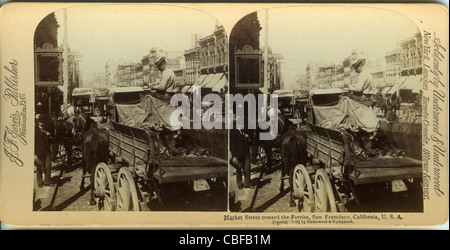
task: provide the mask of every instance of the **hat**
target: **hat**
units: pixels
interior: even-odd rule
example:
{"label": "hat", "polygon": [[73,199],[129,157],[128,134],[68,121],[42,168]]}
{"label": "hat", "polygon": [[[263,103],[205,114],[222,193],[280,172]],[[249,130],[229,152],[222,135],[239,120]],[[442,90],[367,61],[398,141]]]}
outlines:
{"label": "hat", "polygon": [[353,64],[352,62],[352,67],[355,69],[360,66],[364,66],[365,64],[365,59],[357,59]]}
{"label": "hat", "polygon": [[159,57],[155,62],[155,64],[157,67],[161,65],[164,61],[165,63],[165,57]]}
{"label": "hat", "polygon": [[355,51],[352,51],[351,60],[350,58],[351,67],[355,69],[359,66],[364,66],[366,61],[365,59],[366,57],[365,55],[357,50],[353,50]]}

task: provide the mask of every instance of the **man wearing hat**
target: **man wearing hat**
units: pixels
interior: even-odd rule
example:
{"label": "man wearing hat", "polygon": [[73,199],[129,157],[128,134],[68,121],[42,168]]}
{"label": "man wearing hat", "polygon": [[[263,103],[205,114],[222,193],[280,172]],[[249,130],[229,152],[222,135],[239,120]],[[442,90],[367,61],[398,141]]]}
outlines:
{"label": "man wearing hat", "polygon": [[371,98],[374,91],[373,83],[371,73],[364,70],[363,66],[364,67],[366,60],[362,58],[357,58],[352,65],[352,68],[356,71],[357,75],[355,83],[349,86],[349,90],[352,91],[352,98],[369,106],[371,106],[375,101]]}
{"label": "man wearing hat", "polygon": [[166,58],[165,57],[161,57],[156,60],[155,64],[159,71],[161,71],[161,78],[159,82],[157,82],[156,86],[150,87],[153,89],[159,94],[169,96],[175,93],[176,92],[175,79],[175,75],[173,71],[171,69],[167,68]]}
{"label": "man wearing hat", "polygon": [[[37,124],[35,127],[35,149],[34,158],[35,164],[37,168],[36,172],[37,176],[37,182],[39,187],[46,186],[54,186],[51,183],[51,169],[50,148],[50,144],[48,134],[44,129],[44,124],[49,121],[49,117],[45,114],[41,114],[37,120]],[[43,182],[42,180],[43,170],[45,175]]]}

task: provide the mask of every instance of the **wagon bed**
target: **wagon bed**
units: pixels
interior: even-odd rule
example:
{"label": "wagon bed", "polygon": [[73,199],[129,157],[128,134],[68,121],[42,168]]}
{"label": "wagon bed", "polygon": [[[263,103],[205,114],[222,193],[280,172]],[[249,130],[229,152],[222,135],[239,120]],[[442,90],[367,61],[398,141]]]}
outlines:
{"label": "wagon bed", "polygon": [[115,122],[111,122],[112,128],[110,128],[110,150],[114,155],[118,156],[131,167],[135,169],[137,174],[144,178],[153,179],[157,180],[160,184],[164,183],[175,182],[213,178],[218,178],[227,177],[228,171],[227,161],[218,157],[210,156],[192,156],[188,155],[167,157],[159,154],[159,148],[160,142],[158,134],[153,132],[120,124]]}
{"label": "wagon bed", "polygon": [[153,177],[161,183],[185,181],[197,179],[203,179],[214,178],[227,177],[228,172],[227,165],[226,161],[218,158],[212,157],[204,157],[200,156],[196,157],[178,157],[166,158],[160,159],[160,163],[161,171],[156,170]]}
{"label": "wagon bed", "polygon": [[352,181],[356,184],[362,184],[371,183],[382,182],[415,178],[422,178],[422,163],[419,161],[412,158],[406,157],[402,158],[384,158],[378,159],[356,160],[355,164],[357,167],[349,176]]}
{"label": "wagon bed", "polygon": [[307,152],[314,158],[324,165],[326,169],[334,168],[338,168],[346,179],[353,181],[354,185],[406,179],[413,178],[422,178],[422,165],[421,161],[408,157],[377,158],[361,159],[356,159],[352,146],[352,138],[340,131],[320,127],[309,123],[308,125],[309,129],[306,131],[307,137]]}

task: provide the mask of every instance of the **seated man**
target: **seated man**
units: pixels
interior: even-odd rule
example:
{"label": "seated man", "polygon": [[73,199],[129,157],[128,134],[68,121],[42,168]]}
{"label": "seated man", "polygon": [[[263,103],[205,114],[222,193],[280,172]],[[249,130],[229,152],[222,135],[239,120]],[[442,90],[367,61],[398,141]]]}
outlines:
{"label": "seated man", "polygon": [[167,65],[165,57],[160,57],[160,58],[156,60],[155,64],[159,71],[161,71],[161,79],[157,82],[156,86],[151,86],[150,88],[156,91],[157,97],[160,99],[167,99],[168,96],[170,101],[171,94],[172,95],[176,92],[175,79],[175,75],[173,71],[171,69],[167,68]]}
{"label": "seated man", "polygon": [[349,90],[352,91],[352,95],[350,97],[355,100],[365,104],[368,106],[372,106],[376,102],[372,96],[374,92],[374,88],[371,73],[364,70],[365,59],[359,58],[352,64],[352,68],[356,71],[357,75],[356,80],[353,84],[349,86]]}

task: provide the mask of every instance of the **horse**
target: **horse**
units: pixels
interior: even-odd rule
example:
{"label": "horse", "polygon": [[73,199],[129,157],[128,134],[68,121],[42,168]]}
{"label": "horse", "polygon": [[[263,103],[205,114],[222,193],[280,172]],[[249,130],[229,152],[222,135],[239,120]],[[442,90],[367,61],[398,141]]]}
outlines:
{"label": "horse", "polygon": [[83,167],[82,180],[80,186],[80,190],[84,190],[84,177],[87,171],[90,175],[91,192],[89,201],[90,205],[95,205],[94,189],[95,169],[97,165],[101,162],[108,162],[109,156],[109,132],[105,129],[99,129],[96,122],[87,115],[81,112],[76,120],[75,131],[81,131],[81,135],[82,151],[84,162]]}
{"label": "horse", "polygon": [[71,166],[72,160],[72,149],[74,141],[73,126],[71,122],[63,120],[59,120],[55,118],[44,124],[44,129],[49,133],[50,143],[54,145],[63,145],[66,152],[67,157],[67,162],[68,166]]}
{"label": "horse", "polygon": [[307,145],[306,139],[306,135],[304,131],[298,131],[295,125],[287,121],[286,125],[287,127],[281,136],[281,156],[282,160],[281,167],[281,177],[280,192],[284,191],[284,179],[287,174],[289,178],[289,183],[291,188],[290,195],[290,200],[289,205],[294,208],[295,204],[293,194],[293,172],[297,164],[302,164],[306,167],[307,157],[307,153],[306,149]]}

